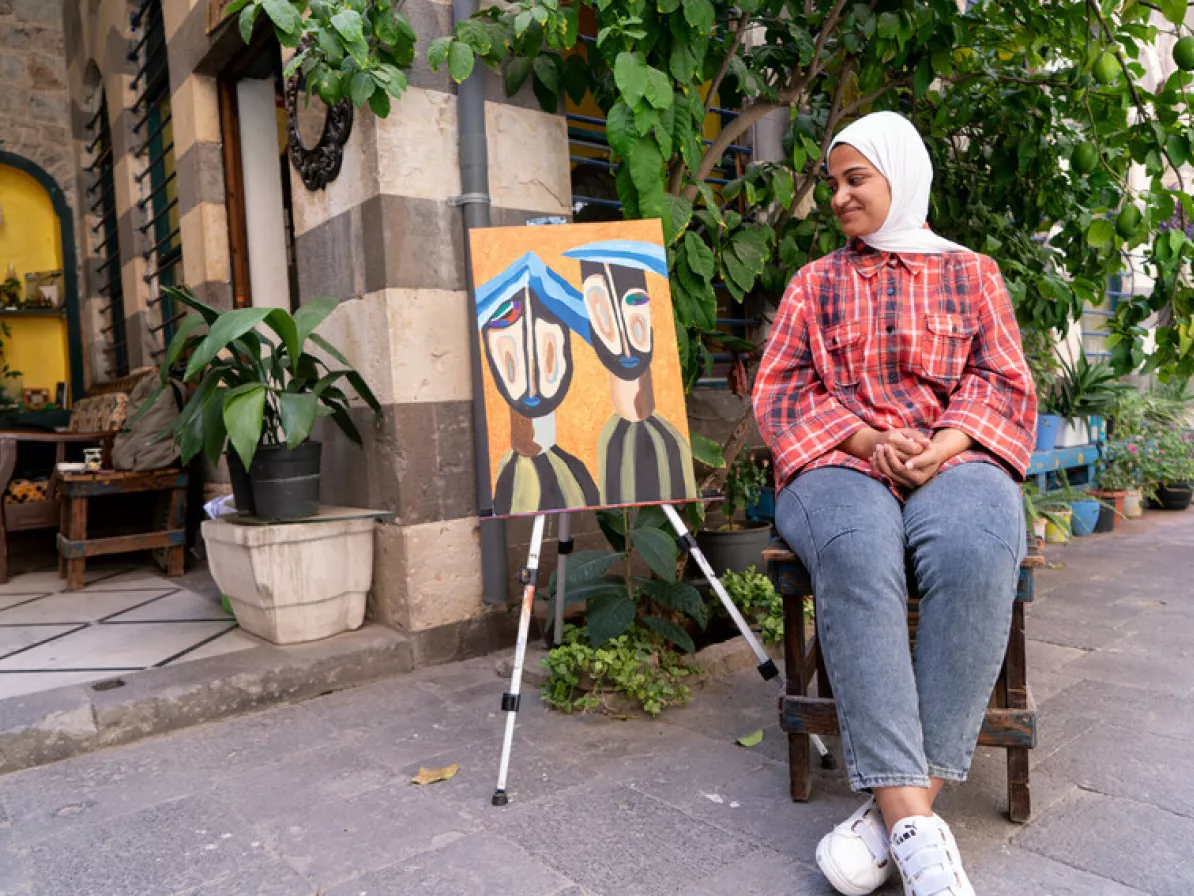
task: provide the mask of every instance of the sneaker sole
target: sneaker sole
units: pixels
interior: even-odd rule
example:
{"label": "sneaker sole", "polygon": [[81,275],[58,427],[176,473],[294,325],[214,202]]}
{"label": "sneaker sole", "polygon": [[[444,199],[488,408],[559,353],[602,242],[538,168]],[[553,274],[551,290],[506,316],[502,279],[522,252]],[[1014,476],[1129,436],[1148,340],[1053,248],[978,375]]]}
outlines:
{"label": "sneaker sole", "polygon": [[818,866],[822,873],[831,885],[843,896],[869,896],[886,883],[887,877],[874,887],[870,888],[861,887],[846,880],[844,875],[832,861],[824,850],[824,839],[818,845],[815,858]]}

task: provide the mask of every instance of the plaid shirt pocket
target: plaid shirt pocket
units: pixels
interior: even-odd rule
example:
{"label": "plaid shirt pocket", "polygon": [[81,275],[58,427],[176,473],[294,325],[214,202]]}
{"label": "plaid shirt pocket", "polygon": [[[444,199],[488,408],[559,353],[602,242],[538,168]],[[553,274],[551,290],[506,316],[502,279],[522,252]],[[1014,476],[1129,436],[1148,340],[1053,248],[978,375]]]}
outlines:
{"label": "plaid shirt pocket", "polygon": [[859,321],[848,321],[825,329],[824,334],[825,346],[830,358],[829,371],[836,386],[854,386],[860,381],[865,365],[863,338],[864,334],[863,323]]}
{"label": "plaid shirt pocket", "polygon": [[925,374],[932,379],[952,383],[960,379],[969,356],[973,340],[978,328],[978,320],[957,314],[928,314],[925,320],[926,332],[923,346],[920,354]]}

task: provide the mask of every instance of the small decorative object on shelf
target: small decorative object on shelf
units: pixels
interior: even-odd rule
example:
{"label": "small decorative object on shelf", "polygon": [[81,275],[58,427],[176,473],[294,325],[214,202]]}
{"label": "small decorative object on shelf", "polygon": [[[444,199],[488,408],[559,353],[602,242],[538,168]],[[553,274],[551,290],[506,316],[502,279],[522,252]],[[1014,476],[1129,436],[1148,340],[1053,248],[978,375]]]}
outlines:
{"label": "small decorative object on shelf", "polygon": [[49,393],[48,389],[40,388],[25,388],[23,391],[24,404],[31,410],[40,410],[45,408],[49,400]]}
{"label": "small decorative object on shelf", "polygon": [[24,302],[20,280],[17,278],[15,265],[9,264],[5,278],[0,285],[0,306],[10,310],[23,308]]}
{"label": "small decorative object on shelf", "polygon": [[27,308],[39,308],[54,309],[61,306],[63,293],[63,271],[59,270],[35,272],[25,274],[25,302]]}

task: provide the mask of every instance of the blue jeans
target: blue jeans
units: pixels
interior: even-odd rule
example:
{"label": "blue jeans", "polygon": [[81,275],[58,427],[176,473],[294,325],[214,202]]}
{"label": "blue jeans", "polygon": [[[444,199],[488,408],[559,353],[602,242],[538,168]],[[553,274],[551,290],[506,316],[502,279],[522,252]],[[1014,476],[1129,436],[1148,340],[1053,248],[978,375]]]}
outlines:
{"label": "blue jeans", "polygon": [[[800,475],[777,496],[776,523],[779,531],[810,572],[817,598],[817,630],[835,700],[851,786],[856,790],[893,786],[929,786],[929,777],[965,781],[985,712],[1006,648],[1019,569],[1026,551],[1021,492],[1005,471],[989,463],[964,463],[938,474],[901,504],[883,484],[859,472],[843,468],[822,468]],[[922,597],[914,657],[908,639],[906,560]]]}

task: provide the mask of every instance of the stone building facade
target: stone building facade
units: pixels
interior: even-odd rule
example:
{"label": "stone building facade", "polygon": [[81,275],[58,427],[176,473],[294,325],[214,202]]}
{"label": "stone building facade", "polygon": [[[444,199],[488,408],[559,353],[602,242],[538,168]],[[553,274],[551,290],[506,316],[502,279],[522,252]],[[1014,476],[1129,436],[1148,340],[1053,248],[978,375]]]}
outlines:
{"label": "stone building facade", "polygon": [[[57,141],[75,168],[62,179],[80,194],[96,195],[97,178],[109,178],[113,203],[84,208],[77,228],[84,275],[81,288],[90,381],[114,375],[113,291],[121,295],[125,369],[154,364],[161,358],[172,310],[160,287],[184,283],[215,308],[287,301],[279,280],[289,280],[290,306],[328,295],[342,302],[321,330],[360,370],[384,406],[380,424],[363,407],[356,413],[365,444],[358,448],[329,427],[324,429],[323,497],[325,502],[393,511],[394,519],[379,526],[371,617],[411,634],[419,662],[438,662],[483,652],[510,640],[517,617],[482,601],[480,535],[475,488],[465,229],[457,198],[461,193],[456,86],[444,71],[433,73],[424,62],[428,43],[451,28],[452,5],[434,0],[409,0],[405,8],[420,36],[419,59],[409,74],[410,88],[385,120],[357,110],[338,176],[323,188],[309,189],[296,169],[262,147],[271,144],[273,81],[280,83],[281,52],[261,20],[253,47],[247,49],[234,24],[221,21],[219,0],[64,0],[60,7],[66,66],[58,56],[60,125],[73,139]],[[531,94],[508,99],[497,78],[487,72],[485,117],[493,225],[519,224],[544,215],[568,216],[572,203],[565,117],[543,113]],[[276,227],[246,226],[245,208],[265,182],[283,179],[267,204],[286,201]],[[524,560],[530,528],[512,524],[508,535],[510,583]],[[38,0],[0,0],[0,11],[38,7]],[[110,131],[107,144],[98,128],[105,121]],[[591,519],[577,530],[595,531]]]}

